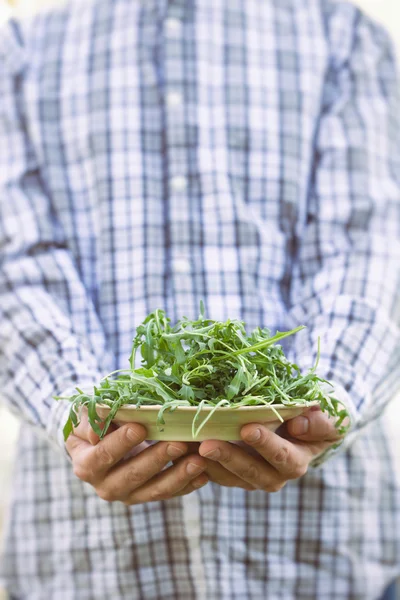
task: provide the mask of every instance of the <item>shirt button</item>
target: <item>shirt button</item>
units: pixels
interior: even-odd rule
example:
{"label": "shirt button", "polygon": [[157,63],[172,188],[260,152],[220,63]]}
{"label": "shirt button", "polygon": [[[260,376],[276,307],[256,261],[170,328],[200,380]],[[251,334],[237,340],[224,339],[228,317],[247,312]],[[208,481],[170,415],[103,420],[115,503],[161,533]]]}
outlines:
{"label": "shirt button", "polygon": [[172,261],[172,266],[173,270],[177,273],[184,274],[190,273],[191,269],[191,265],[189,260],[184,258],[177,258]]}
{"label": "shirt button", "polygon": [[173,37],[174,37],[180,34],[182,25],[181,21],[175,18],[168,18],[165,22],[165,29],[168,36]]}
{"label": "shirt button", "polygon": [[176,176],[172,178],[170,182],[171,190],[175,192],[183,192],[187,187],[187,180],[185,177],[181,176]]}
{"label": "shirt button", "polygon": [[167,101],[167,105],[170,107],[174,107],[181,106],[182,104],[182,96],[180,93],[176,92],[169,92],[166,99]]}

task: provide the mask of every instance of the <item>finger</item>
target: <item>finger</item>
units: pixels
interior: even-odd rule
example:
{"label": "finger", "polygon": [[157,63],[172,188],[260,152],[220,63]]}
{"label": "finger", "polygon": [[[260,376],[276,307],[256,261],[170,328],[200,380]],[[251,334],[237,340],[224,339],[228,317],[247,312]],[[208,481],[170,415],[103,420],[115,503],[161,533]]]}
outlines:
{"label": "finger", "polygon": [[[210,481],[226,487],[237,487],[248,490],[254,490],[255,488],[250,484],[229,471],[219,463],[211,460],[207,460],[207,465],[205,473],[208,475]],[[200,443],[196,442],[192,442],[188,444],[189,452],[198,453]],[[230,442],[247,449],[247,453],[254,452],[253,456],[258,456],[258,453],[242,442]]]}
{"label": "finger", "polygon": [[125,455],[123,460],[127,460],[136,456],[140,453],[144,451],[146,449],[152,446],[156,442],[146,440],[139,444],[130,451]]}
{"label": "finger", "polygon": [[226,469],[235,475],[241,480],[246,482],[255,488],[273,492],[277,491],[283,487],[285,481],[279,473],[271,465],[264,461],[259,457],[250,456],[246,451],[236,445],[227,442],[215,441],[210,440],[202,443],[199,450],[201,456],[217,461]]}
{"label": "finger", "polygon": [[294,479],[300,477],[305,474],[309,462],[314,455],[314,451],[305,444],[297,445],[285,439],[259,424],[249,424],[241,428],[241,436],[245,442],[255,448],[260,455],[282,476],[288,479]]}
{"label": "finger", "polygon": [[130,423],[112,432],[94,446],[84,440],[80,440],[77,436],[72,436],[71,444],[67,447],[73,460],[74,467],[74,471],[78,478],[93,484],[104,478],[107,473],[134,447],[143,442],[146,437],[146,430],[143,426],[136,423]]}
{"label": "finger", "polygon": [[72,460],[76,460],[79,455],[92,448],[92,445],[87,441],[73,434],[71,434],[65,443],[65,446]]}
{"label": "finger", "polygon": [[209,481],[209,479],[205,472],[190,482],[189,484],[177,493],[172,496],[173,497],[178,497],[187,495],[200,488],[205,486]]}
{"label": "finger", "polygon": [[233,473],[226,468],[221,464],[207,459],[207,465],[205,473],[209,476],[209,480],[222,486],[229,487],[236,487],[248,490],[255,490],[254,486]]}
{"label": "finger", "polygon": [[161,501],[172,497],[185,489],[197,477],[205,470],[206,466],[204,459],[197,455],[190,455],[177,464],[163,471],[154,477],[145,484],[134,491],[127,499],[124,503],[129,505],[155,501]]}
{"label": "finger", "polygon": [[[80,421],[78,426],[74,428],[74,435],[88,442],[93,445],[96,445],[99,441],[99,437],[93,430],[89,422],[87,408],[83,406],[82,412],[80,416]],[[107,435],[118,428],[114,423],[111,423],[109,428],[107,432]],[[98,423],[100,429],[103,429],[105,423]]]}
{"label": "finger", "polygon": [[339,435],[335,425],[335,419],[331,417],[326,413],[322,412],[319,407],[315,407],[303,415],[287,421],[286,428],[290,436],[295,437],[304,441],[316,442],[323,441],[336,441],[343,437]]}
{"label": "finger", "polygon": [[122,463],[112,470],[103,481],[101,493],[107,496],[107,499],[122,500],[126,498],[136,489],[140,487],[162,471],[172,459],[176,460],[184,455],[187,450],[187,444],[180,442],[159,442],[154,445],[144,450],[139,454],[132,458]]}

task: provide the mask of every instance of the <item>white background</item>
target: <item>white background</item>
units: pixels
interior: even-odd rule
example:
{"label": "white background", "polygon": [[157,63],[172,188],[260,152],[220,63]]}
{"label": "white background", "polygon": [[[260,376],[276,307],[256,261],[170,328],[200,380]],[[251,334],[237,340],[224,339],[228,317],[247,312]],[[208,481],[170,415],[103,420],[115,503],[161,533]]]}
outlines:
{"label": "white background", "polygon": [[[17,422],[5,409],[0,406],[0,532],[1,530],[3,508],[7,496],[11,471],[11,465],[14,445],[18,430]],[[389,29],[397,45],[400,57],[400,0],[358,0],[355,2],[368,12]],[[16,0],[11,4],[14,4],[13,11],[25,16],[43,7],[59,3],[55,0]],[[393,428],[395,434],[400,428],[400,396],[392,403],[387,412],[387,417]],[[5,0],[0,0],[0,23],[9,16],[11,9]],[[398,447],[399,465],[400,469],[400,436],[395,435],[399,440]],[[0,600],[5,597],[0,588]]]}

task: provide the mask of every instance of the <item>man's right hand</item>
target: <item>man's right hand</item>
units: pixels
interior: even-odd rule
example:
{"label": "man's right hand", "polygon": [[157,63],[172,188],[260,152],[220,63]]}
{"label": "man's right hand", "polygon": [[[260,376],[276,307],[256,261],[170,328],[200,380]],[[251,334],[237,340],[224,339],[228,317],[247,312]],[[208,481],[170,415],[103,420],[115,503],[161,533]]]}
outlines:
{"label": "man's right hand", "polygon": [[[75,475],[80,479],[91,484],[100,498],[109,502],[120,501],[127,505],[131,505],[163,500],[191,493],[208,482],[208,478],[203,472],[207,465],[207,461],[197,454],[191,454],[182,458],[188,451],[188,444],[181,442],[159,442],[146,448],[131,458],[125,458],[129,453],[140,445],[146,438],[146,428],[136,423],[126,424],[118,428],[113,425],[103,440],[99,440],[88,423],[87,413],[83,412],[81,422],[66,442],[66,447],[72,459]],[[166,469],[166,465],[173,460],[173,465]]]}

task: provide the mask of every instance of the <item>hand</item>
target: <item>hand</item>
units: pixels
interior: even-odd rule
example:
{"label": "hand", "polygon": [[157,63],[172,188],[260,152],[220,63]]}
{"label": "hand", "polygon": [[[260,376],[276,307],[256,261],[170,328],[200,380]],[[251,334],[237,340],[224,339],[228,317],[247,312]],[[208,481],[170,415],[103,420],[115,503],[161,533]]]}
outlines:
{"label": "hand", "polygon": [[[341,439],[336,430],[334,420],[324,413],[317,406],[304,415],[295,418],[285,423],[283,430],[283,437],[272,432],[262,425],[250,424],[243,427],[240,434],[244,443],[239,444],[213,440],[202,442],[199,447],[199,454],[208,460],[206,472],[210,480],[225,486],[243,488],[247,490],[261,489],[268,492],[278,492],[289,480],[299,478],[306,473],[310,462],[323,451]],[[307,424],[307,431],[300,429]],[[259,438],[255,438],[259,431]]]}
{"label": "hand", "polygon": [[[118,428],[114,424],[102,441],[93,431],[88,422],[87,413],[83,412],[81,422],[66,442],[66,447],[72,459],[75,475],[80,479],[91,484],[100,498],[109,502],[120,501],[127,505],[131,505],[162,500],[188,494],[207,483],[209,478],[203,473],[207,464],[205,459],[196,454],[183,457],[188,452],[188,445],[181,442],[161,442],[151,445],[145,444],[146,430],[143,426],[134,423],[126,424]],[[129,459],[129,453],[141,446],[144,449]],[[165,468],[173,459],[177,461],[172,467]]]}

